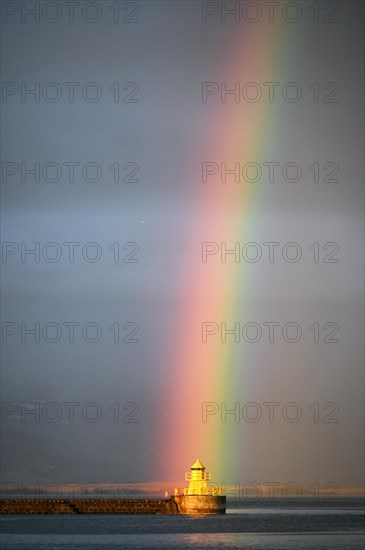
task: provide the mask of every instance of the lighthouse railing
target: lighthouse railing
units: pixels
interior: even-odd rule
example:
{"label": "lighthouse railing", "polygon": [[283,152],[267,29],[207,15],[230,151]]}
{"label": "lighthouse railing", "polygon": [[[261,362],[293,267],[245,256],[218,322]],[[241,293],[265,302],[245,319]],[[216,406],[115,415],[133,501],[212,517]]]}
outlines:
{"label": "lighthouse railing", "polygon": [[197,492],[191,493],[189,492],[189,488],[175,488],[174,492],[174,496],[187,495],[222,495],[223,493],[222,488],[214,487],[204,487],[206,488],[202,488]]}
{"label": "lighthouse railing", "polygon": [[[210,481],[211,479],[211,473],[202,471],[202,472],[199,473],[199,480]],[[185,479],[186,481],[195,480],[197,479],[197,475],[196,472],[189,472],[185,473]]]}

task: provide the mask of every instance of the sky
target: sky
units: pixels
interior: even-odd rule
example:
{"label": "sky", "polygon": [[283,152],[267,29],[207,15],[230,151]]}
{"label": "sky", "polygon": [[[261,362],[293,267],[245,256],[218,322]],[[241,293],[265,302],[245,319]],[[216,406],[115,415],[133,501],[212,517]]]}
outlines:
{"label": "sky", "polygon": [[[218,483],[298,483],[305,493],[312,484],[334,483],[342,490],[363,486],[363,79],[363,4],[358,1],[277,3],[272,20],[260,3],[170,1],[114,2],[75,2],[73,19],[67,2],[4,2],[2,6],[2,301],[2,360],[1,483],[153,483],[182,482],[197,453]],[[257,181],[246,181],[255,176],[221,179],[221,163],[235,164],[259,163],[263,176]],[[252,158],[239,155],[241,141],[258,142]],[[232,335],[222,342],[222,322],[229,328],[239,325],[238,343]],[[259,326],[263,336],[254,344],[254,333],[240,331],[249,322]],[[217,248],[202,261],[203,243],[214,243]],[[218,172],[202,182],[203,162]],[[239,258],[221,255],[223,248],[233,249],[238,242]],[[267,322],[279,323],[273,342],[269,340]],[[240,96],[222,96],[222,89],[233,89],[237,82]],[[278,242],[271,262],[264,242]],[[273,182],[268,179],[268,163],[278,163]],[[268,98],[267,82],[277,82],[272,103]],[[257,103],[250,102],[251,93],[259,88],[263,95]],[[258,249],[263,253],[258,262],[245,260]],[[263,415],[256,423],[246,419],[258,409]],[[206,83],[214,83],[215,92],[203,97]],[[270,422],[268,402],[275,403],[275,418]],[[235,17],[223,11],[237,4]],[[202,341],[203,328],[215,332]],[[235,303],[234,313],[227,311],[229,299]],[[297,102],[290,100],[298,90],[303,94]],[[210,353],[223,359],[210,364]],[[238,416],[223,413],[238,407]],[[298,325],[302,336],[293,341]],[[243,88],[250,81],[256,88]],[[292,261],[299,249],[300,260]]]}

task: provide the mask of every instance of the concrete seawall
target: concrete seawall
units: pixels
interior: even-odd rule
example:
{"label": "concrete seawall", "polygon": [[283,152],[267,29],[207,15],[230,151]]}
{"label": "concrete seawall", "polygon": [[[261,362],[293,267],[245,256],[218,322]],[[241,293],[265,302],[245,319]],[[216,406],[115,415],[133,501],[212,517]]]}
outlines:
{"label": "concrete seawall", "polygon": [[178,514],[179,510],[177,505],[172,499],[0,499],[0,514]]}
{"label": "concrete seawall", "polygon": [[179,495],[171,497],[175,502],[181,514],[226,514],[226,496],[222,495]]}

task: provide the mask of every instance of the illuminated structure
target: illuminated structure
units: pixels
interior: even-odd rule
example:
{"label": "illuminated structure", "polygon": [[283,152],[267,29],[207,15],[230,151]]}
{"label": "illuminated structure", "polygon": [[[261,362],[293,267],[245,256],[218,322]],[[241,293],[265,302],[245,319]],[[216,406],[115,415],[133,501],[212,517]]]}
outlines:
{"label": "illuminated structure", "polygon": [[175,501],[178,506],[180,513],[189,514],[200,514],[209,513],[207,514],[225,513],[226,507],[226,496],[222,495],[221,489],[214,487],[209,487],[207,482],[211,481],[211,474],[205,471],[205,467],[198,458],[191,467],[190,472],[185,473],[185,480],[189,482],[189,487],[182,489],[175,488],[174,494],[171,498]]}

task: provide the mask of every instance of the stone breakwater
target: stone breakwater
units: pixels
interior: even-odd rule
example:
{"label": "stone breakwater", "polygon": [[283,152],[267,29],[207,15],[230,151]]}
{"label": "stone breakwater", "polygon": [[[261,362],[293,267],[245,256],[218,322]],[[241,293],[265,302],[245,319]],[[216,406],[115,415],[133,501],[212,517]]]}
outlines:
{"label": "stone breakwater", "polygon": [[0,514],[180,514],[179,509],[176,503],[171,499],[0,499]]}
{"label": "stone breakwater", "polygon": [[201,514],[226,514],[226,495],[178,495],[172,497],[178,508],[180,514],[188,514],[192,515]]}

